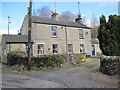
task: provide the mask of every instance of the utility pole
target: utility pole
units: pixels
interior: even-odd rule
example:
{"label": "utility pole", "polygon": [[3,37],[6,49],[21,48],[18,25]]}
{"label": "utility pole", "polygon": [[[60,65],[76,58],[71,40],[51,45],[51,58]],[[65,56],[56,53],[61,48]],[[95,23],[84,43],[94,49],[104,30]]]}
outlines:
{"label": "utility pole", "polygon": [[28,70],[32,69],[31,68],[30,61],[31,63],[31,45],[32,47],[31,42],[31,37],[32,23],[32,19],[31,21],[32,17],[32,0],[30,0],[29,3],[29,11],[28,15],[29,17],[29,21],[28,34]]}
{"label": "utility pole", "polygon": [[10,20],[9,22],[10,17],[8,15],[8,36],[9,34],[9,28]]}

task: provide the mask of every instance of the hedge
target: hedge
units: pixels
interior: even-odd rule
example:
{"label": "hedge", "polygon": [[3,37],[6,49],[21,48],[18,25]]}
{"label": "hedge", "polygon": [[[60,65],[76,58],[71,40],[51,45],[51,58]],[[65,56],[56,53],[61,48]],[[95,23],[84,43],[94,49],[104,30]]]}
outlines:
{"label": "hedge", "polygon": [[[35,57],[31,57],[31,67],[58,67],[66,61],[66,58],[62,55],[55,55],[53,56],[45,56]],[[26,56],[22,56],[22,55],[15,52],[10,52],[9,54],[8,52],[7,60],[8,60],[7,64],[11,66],[16,65],[23,65],[27,66],[28,64],[27,65],[28,61],[28,57]]]}

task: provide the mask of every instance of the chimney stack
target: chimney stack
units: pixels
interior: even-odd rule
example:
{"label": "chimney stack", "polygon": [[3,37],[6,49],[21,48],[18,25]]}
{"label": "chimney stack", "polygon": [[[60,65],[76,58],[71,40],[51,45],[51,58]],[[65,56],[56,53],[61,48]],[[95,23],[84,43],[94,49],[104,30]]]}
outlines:
{"label": "chimney stack", "polygon": [[78,18],[77,18],[74,20],[78,23],[82,23],[82,19],[80,14],[79,13]]}
{"label": "chimney stack", "polygon": [[58,13],[52,11],[52,16],[50,17],[54,20],[58,20]]}

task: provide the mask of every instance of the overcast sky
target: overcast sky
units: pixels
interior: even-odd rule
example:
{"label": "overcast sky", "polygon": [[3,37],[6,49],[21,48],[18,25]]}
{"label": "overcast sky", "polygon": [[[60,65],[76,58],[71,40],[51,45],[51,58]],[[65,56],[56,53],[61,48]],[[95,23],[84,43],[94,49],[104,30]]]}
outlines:
{"label": "overcast sky", "polygon": [[[0,9],[3,9],[1,10],[0,11],[2,11],[0,15],[0,34],[7,34],[7,18],[8,20],[7,16],[8,16],[12,17],[10,19],[11,22],[10,27],[10,34],[17,34],[17,30],[20,29],[25,15],[27,15],[27,8],[29,5],[29,3],[27,2],[0,2]],[[80,2],[80,10],[82,15],[85,16],[88,22],[89,25],[91,19],[93,15],[94,14],[97,18],[98,20],[99,18],[102,14],[106,16],[107,18],[110,15],[118,14],[118,2]],[[77,15],[79,11],[78,10],[78,6],[77,2],[56,2],[56,9],[60,16],[60,14],[65,11],[70,11],[74,14]],[[54,10],[55,8],[55,3],[53,2],[33,2],[33,10],[35,10],[41,8],[43,6],[49,6],[50,10]]]}

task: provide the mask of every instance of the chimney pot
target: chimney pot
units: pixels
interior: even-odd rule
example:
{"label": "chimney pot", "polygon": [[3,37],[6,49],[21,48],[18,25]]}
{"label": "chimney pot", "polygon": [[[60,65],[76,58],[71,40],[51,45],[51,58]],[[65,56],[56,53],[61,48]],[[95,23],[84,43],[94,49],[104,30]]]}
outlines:
{"label": "chimney pot", "polygon": [[82,23],[82,19],[80,14],[78,14],[78,18],[77,18],[74,20],[78,23]]}
{"label": "chimney pot", "polygon": [[58,20],[58,13],[53,13],[51,17],[52,19],[57,20]]}

